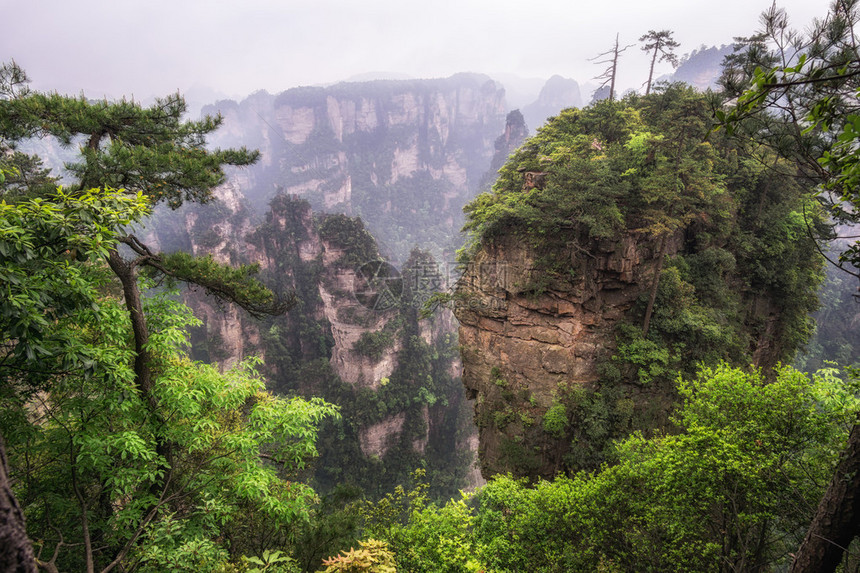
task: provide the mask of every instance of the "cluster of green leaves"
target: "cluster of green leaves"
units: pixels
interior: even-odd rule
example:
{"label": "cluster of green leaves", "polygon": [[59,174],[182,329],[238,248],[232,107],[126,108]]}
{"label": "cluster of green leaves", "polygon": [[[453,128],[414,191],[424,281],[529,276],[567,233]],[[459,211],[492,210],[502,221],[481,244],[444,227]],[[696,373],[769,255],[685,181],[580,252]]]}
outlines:
{"label": "cluster of green leaves", "polygon": [[361,219],[339,214],[324,216],[319,224],[318,232],[321,239],[345,250],[347,254],[339,260],[342,266],[351,266],[355,267],[370,262],[378,260],[379,256],[376,242],[365,226]]}
{"label": "cluster of green leaves", "polygon": [[[617,464],[594,471],[532,484],[507,476],[498,476],[474,494],[440,507],[413,500],[407,492],[399,492],[375,507],[367,527],[379,539],[388,541],[402,570],[431,571],[726,571],[776,569],[788,565],[847,437],[848,430],[860,407],[856,394],[858,381],[830,369],[808,377],[788,367],[779,367],[769,382],[761,372],[723,366],[702,369],[696,377],[679,381],[682,401],[675,418],[680,433],[646,438],[637,433],[617,444]],[[383,505],[402,509],[384,514]]]}
{"label": "cluster of green leaves", "polygon": [[[27,78],[15,65],[0,67],[0,173],[0,271],[4,292],[0,325],[0,430],[9,456],[2,456],[4,489],[11,483],[28,523],[27,534],[37,541],[37,562],[47,570],[229,571],[240,565],[236,548],[257,542],[230,529],[249,514],[285,529],[308,520],[316,496],[310,487],[295,480],[316,451],[314,443],[322,419],[337,416],[337,408],[318,399],[278,398],[268,393],[252,358],[222,372],[212,366],[191,362],[186,353],[188,327],[197,324],[189,310],[163,294],[155,295],[136,279],[141,264],[183,281],[197,281],[208,290],[254,307],[272,306],[273,295],[249,278],[249,268],[231,270],[206,259],[160,256],[126,232],[130,224],[140,221],[151,205],[164,200],[175,208],[185,199],[209,201],[213,185],[223,181],[223,164],[245,165],[256,156],[245,151],[207,151],[204,137],[220,123],[218,117],[183,123],[184,102],[178,94],[145,109],[133,102],[97,102],[29,92],[18,84]],[[37,162],[5,151],[20,138],[52,134],[65,144],[84,135],[80,162],[66,167],[77,181],[66,189],[49,189],[50,179]],[[117,252],[122,242],[137,256],[129,262]],[[109,190],[109,183],[123,184],[124,191]]]}
{"label": "cluster of green leaves", "polygon": [[52,357],[61,357],[61,362],[67,366],[75,366],[80,357],[73,333],[55,328],[55,321],[69,314],[97,306],[98,288],[107,280],[98,263],[108,250],[115,246],[117,229],[140,219],[149,212],[149,204],[141,194],[133,195],[111,190],[92,190],[81,193],[69,193],[59,188],[50,196],[10,204],[0,200],[0,282],[4,291],[0,301],[0,345],[4,350],[0,363],[0,374],[8,374],[4,367],[11,367],[13,362],[22,360],[33,363]]}
{"label": "cluster of green leaves", "polygon": [[545,431],[550,434],[556,437],[562,437],[569,423],[565,406],[562,402],[556,400],[544,415],[542,424]]}
{"label": "cluster of green leaves", "polygon": [[373,539],[359,541],[359,549],[351,548],[341,554],[323,561],[324,568],[319,573],[397,573],[393,554],[389,551],[386,543]]}
{"label": "cluster of green leaves", "polygon": [[[180,349],[186,344],[184,327],[195,320],[185,308],[167,299],[151,299],[145,308],[154,328],[149,351],[157,357],[158,373],[151,393],[166,408],[160,420],[150,416],[148,403],[135,387],[125,311],[115,300],[101,298],[96,308],[82,309],[53,326],[74,332],[79,345],[88,345],[89,368],[52,377],[50,393],[33,392],[14,384],[4,390],[2,431],[8,442],[12,475],[33,536],[42,540],[48,554],[58,548],[62,568],[83,568],[82,553],[66,548],[82,542],[79,524],[83,521],[100,541],[93,560],[102,568],[115,559],[120,563],[137,564],[143,571],[215,569],[214,563],[192,559],[190,547],[226,564],[230,548],[217,541],[250,506],[259,517],[285,525],[307,519],[315,494],[308,486],[283,479],[296,474],[315,453],[316,429],[324,418],[336,415],[336,408],[319,400],[277,398],[266,392],[264,382],[248,361],[222,373],[208,365],[192,363]],[[180,567],[176,559],[192,560]],[[169,444],[167,453],[159,444]]]}
{"label": "cluster of green leaves", "polygon": [[[726,61],[721,82],[729,97],[736,97],[730,106],[714,111],[721,126],[735,136],[767,146],[778,156],[787,159],[792,170],[801,176],[821,185],[819,200],[836,221],[856,223],[860,203],[857,140],[860,135],[860,121],[857,44],[854,30],[860,19],[860,5],[854,0],[840,0],[833,3],[826,15],[802,32],[791,29],[787,12],[775,5],[762,15],[760,28],[751,37],[738,39],[734,53]],[[850,241],[840,255],[840,262],[860,267],[860,249],[855,241]]]}
{"label": "cluster of green leaves", "polygon": [[72,98],[54,93],[30,92],[19,96],[0,100],[0,134],[11,140],[52,135],[66,146],[83,133],[87,138],[81,160],[65,166],[83,189],[104,186],[144,192],[156,203],[164,200],[174,209],[186,201],[205,202],[212,198],[212,188],[225,180],[222,165],[246,165],[256,160],[258,153],[245,150],[205,150],[205,136],[220,126],[221,118],[208,116],[198,122],[185,121],[182,116],[188,111],[184,99],[178,94],[157,100],[154,105],[144,108],[138,102],[127,100],[112,102],[105,100],[91,101],[83,97]]}
{"label": "cluster of green leaves", "polygon": [[[527,240],[540,255],[547,255],[542,269],[561,274],[568,269],[559,268],[573,244],[584,250],[599,239],[617,239],[626,232],[638,232],[652,238],[663,238],[697,223],[721,221],[727,217],[724,174],[719,171],[719,155],[713,144],[704,140],[710,126],[708,109],[704,97],[686,86],[672,85],[649,97],[630,96],[621,102],[603,101],[581,110],[567,109],[547,123],[514,154],[502,169],[492,192],[483,194],[466,206],[467,222],[464,229],[472,232],[473,249],[482,241],[513,234]],[[523,172],[544,172],[545,185],[525,190]]]}
{"label": "cluster of green leaves", "polygon": [[416,470],[412,475],[412,488],[408,490],[401,485],[374,503],[366,502],[362,509],[366,533],[387,541],[396,558],[397,564],[401,571],[445,572],[468,571],[475,572],[479,570],[478,562],[474,559],[474,548],[470,533],[473,520],[472,512],[468,504],[468,496],[461,494],[458,500],[453,500],[441,506],[428,503],[427,493],[428,489],[424,470]]}
{"label": "cluster of green leaves", "polygon": [[284,299],[280,299],[269,289],[253,277],[259,272],[259,264],[234,267],[218,263],[211,255],[196,257],[181,251],[159,256],[157,263],[169,277],[203,288],[208,294],[212,294],[224,299],[234,301],[254,316],[260,318],[264,316],[282,314],[295,304],[295,296],[291,295]]}
{"label": "cluster of green leaves", "polygon": [[[619,102],[603,101],[581,110],[569,109],[547,123],[514,154],[502,170],[491,194],[482,195],[467,207],[467,227],[479,239],[510,228],[522,235],[530,234],[535,245],[559,232],[578,240],[611,238],[626,230],[637,230],[656,238],[707,216],[713,217],[719,214],[718,198],[726,190],[714,169],[714,148],[703,140],[709,124],[704,97],[687,87],[672,84],[650,97],[631,96]],[[541,171],[546,174],[544,187],[524,191],[522,172]]]}
{"label": "cluster of green leaves", "polygon": [[[640,298],[637,312],[626,322],[619,325],[616,331],[617,350],[603,367],[604,382],[612,384],[627,381],[643,386],[671,383],[679,372],[692,373],[699,363],[714,364],[724,359],[739,364],[750,361],[752,318],[746,315],[743,305],[744,296],[750,296],[749,291],[738,291],[737,260],[729,250],[715,246],[668,258],[660,274],[650,331],[646,337],[637,323],[645,303],[644,297]],[[813,297],[818,265],[812,263],[812,286],[793,292],[798,298],[805,294]],[[803,337],[808,332],[807,317],[809,307],[804,305],[802,309],[804,321]],[[765,296],[776,295],[759,287],[755,290]],[[793,352],[798,342],[793,341],[784,345]],[[786,312],[786,320],[794,318]],[[753,290],[748,282],[745,288]]]}
{"label": "cluster of green leaves", "polygon": [[275,550],[276,551],[264,550],[260,557],[243,557],[243,561],[252,566],[247,569],[247,573],[262,573],[266,572],[273,573],[292,573],[300,570],[295,566],[295,561],[281,551]]}
{"label": "cluster of green leaves", "polygon": [[[492,193],[483,193],[464,208],[468,219],[464,229],[472,232],[475,241],[511,234],[525,236],[536,246],[560,236],[576,238],[581,233],[594,237],[612,237],[623,223],[623,216],[615,199],[626,192],[627,183],[619,175],[626,170],[618,165],[619,153],[631,132],[625,120],[638,125],[638,114],[630,110],[623,114],[615,113],[621,108],[611,101],[582,110],[568,109],[543,127],[516,152],[500,171]],[[524,191],[521,170],[548,173],[545,188]],[[597,127],[600,131],[590,132],[590,127]]]}
{"label": "cluster of green leaves", "polygon": [[57,178],[52,176],[49,169],[45,168],[41,158],[29,155],[9,148],[1,142],[0,147],[4,151],[3,156],[0,160],[0,196],[8,201],[25,195],[33,197],[46,196],[53,194],[59,184]]}

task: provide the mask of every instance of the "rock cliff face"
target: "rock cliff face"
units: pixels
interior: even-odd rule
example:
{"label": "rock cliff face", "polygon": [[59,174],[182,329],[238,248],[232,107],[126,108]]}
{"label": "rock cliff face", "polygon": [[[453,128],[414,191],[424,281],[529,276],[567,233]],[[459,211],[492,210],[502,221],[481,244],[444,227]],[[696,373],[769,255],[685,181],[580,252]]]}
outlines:
{"label": "rock cliff face", "polygon": [[[367,355],[357,351],[363,336],[392,329],[389,325],[399,316],[396,308],[368,309],[355,294],[366,288],[355,264],[355,250],[365,249],[361,256],[372,257],[372,239],[357,221],[343,217],[328,226],[347,225],[356,233],[357,245],[344,244],[344,237],[338,238],[335,233],[327,239],[320,236],[319,223],[307,203],[292,198],[278,197],[274,202],[266,223],[251,234],[251,248],[261,255],[263,276],[280,291],[295,291],[300,293],[301,315],[289,320],[290,326],[298,328],[301,322],[312,322],[320,326],[327,339],[322,345],[329,351],[309,350],[310,340],[287,339],[280,342],[296,345],[297,356],[327,356],[334,373],[344,382],[355,388],[377,389],[381,381],[391,375],[396,364],[396,355],[400,349],[399,341],[395,340]],[[275,352],[270,342],[263,350]]]}
{"label": "rock cliff face", "polygon": [[[636,429],[663,428],[669,423],[675,388],[669,383],[644,383],[636,371],[649,366],[633,357],[618,358],[618,341],[622,327],[641,329],[641,313],[656,276],[661,251],[656,242],[632,233],[616,241],[594,241],[587,249],[575,248],[566,253],[574,279],[546,281],[536,255],[523,240],[499,238],[485,243],[473,256],[457,287],[455,313],[460,322],[459,335],[464,384],[470,399],[475,400],[475,420],[478,427],[480,468],[484,477],[510,472],[535,478],[592,467],[601,461],[600,442]],[[784,310],[773,297],[750,293],[742,296],[747,327],[751,334],[748,362],[767,371],[786,357]],[[678,234],[663,246],[665,257],[684,254],[683,235]]]}
{"label": "rock cliff face", "polygon": [[[500,239],[484,245],[472,259],[459,283],[455,313],[460,322],[459,333],[464,370],[464,384],[476,404],[475,417],[479,428],[481,469],[485,476],[516,469],[529,475],[551,476],[564,468],[563,458],[570,450],[544,430],[540,422],[560,397],[560,390],[571,388],[594,389],[602,374],[599,364],[615,351],[615,328],[637,301],[650,287],[656,267],[657,256],[654,242],[632,235],[621,240],[596,242],[592,253],[574,249],[567,253],[577,281],[555,281],[539,295],[529,288],[540,278],[535,254],[521,241]],[[670,248],[677,251],[677,242]]]}
{"label": "rock cliff face", "polygon": [[261,163],[249,171],[249,184],[242,189],[252,206],[262,211],[270,198],[280,191],[309,200],[314,209],[360,216],[392,256],[404,261],[414,244],[440,251],[451,246],[462,222],[461,207],[472,197],[493,156],[495,139],[505,126],[504,89],[488,77],[475,74],[459,74],[446,79],[382,81],[338,84],[327,88],[294,88],[274,97],[261,91],[240,103],[222,102],[203,110],[207,113],[221,112],[225,127],[217,133],[213,143],[221,147],[243,145],[261,150]]}
{"label": "rock cliff face", "polygon": [[262,277],[277,289],[296,291],[301,305],[294,311],[271,321],[261,338],[274,387],[282,392],[321,396],[342,406],[343,421],[322,439],[317,479],[324,485],[344,480],[343,471],[351,472],[350,481],[358,482],[370,491],[384,491],[402,481],[413,468],[423,463],[445,478],[445,488],[467,487],[474,456],[469,408],[461,385],[454,327],[450,313],[419,323],[417,313],[429,290],[416,279],[438,271],[434,260],[426,253],[415,250],[400,270],[379,259],[376,243],[359,219],[338,214],[314,216],[307,201],[282,195],[274,199],[266,221],[250,239],[269,259]]}
{"label": "rock cliff face", "polygon": [[[266,253],[244,239],[257,228],[242,193],[243,185],[247,185],[247,173],[235,172],[229,181],[214,190],[215,201],[206,205],[187,204],[175,211],[160,207],[146,226],[146,241],[157,250],[169,252],[180,250],[199,256],[209,255],[219,263],[234,265],[256,263],[264,270],[272,264]],[[256,322],[247,320],[247,316],[235,306],[222,304],[199,291],[184,292],[184,298],[203,324],[192,332],[195,358],[209,362],[216,362],[226,367],[245,357],[260,352],[260,332]]]}
{"label": "rock cliff face", "polygon": [[725,57],[733,53],[733,47],[724,45],[719,47],[708,47],[702,46],[681,58],[679,67],[670,75],[658,78],[657,81],[685,82],[701,90],[716,89],[718,80],[722,72],[722,63]]}
{"label": "rock cliff face", "polygon": [[487,190],[491,188],[497,177],[499,169],[504,165],[510,155],[525,141],[529,134],[528,129],[523,114],[518,110],[513,110],[506,115],[506,120],[504,132],[497,138],[494,145],[495,151],[489,169],[482,179],[480,186],[482,190]]}
{"label": "rock cliff face", "polygon": [[341,406],[342,420],[321,432],[316,480],[323,490],[345,480],[359,484],[370,494],[383,493],[403,482],[414,468],[427,465],[429,477],[436,479],[435,494],[453,496],[459,488],[474,486],[481,477],[473,472],[477,441],[461,379],[453,316],[448,312],[418,323],[418,309],[442,277],[431,255],[416,250],[399,270],[381,259],[375,241],[360,219],[341,215],[314,214],[308,202],[285,194],[274,198],[263,224],[252,224],[250,211],[236,197],[230,184],[217,189],[218,202],[159,213],[153,222],[156,238],[186,241],[188,250],[234,264],[258,262],[261,279],[277,292],[296,292],[298,305],[284,316],[254,322],[232,306],[220,304],[199,292],[186,293],[186,300],[204,324],[193,333],[194,358],[226,365],[252,353],[264,357],[264,371],[271,388],[282,393],[322,397]]}

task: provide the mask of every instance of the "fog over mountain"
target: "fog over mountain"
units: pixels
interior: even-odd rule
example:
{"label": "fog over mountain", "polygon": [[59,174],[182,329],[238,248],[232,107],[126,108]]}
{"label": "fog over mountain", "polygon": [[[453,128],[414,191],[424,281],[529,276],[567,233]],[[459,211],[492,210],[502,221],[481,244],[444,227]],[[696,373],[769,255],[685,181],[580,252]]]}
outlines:
{"label": "fog over mountain", "polygon": [[[583,84],[603,71],[588,59],[609,48],[618,32],[622,45],[633,44],[650,29],[672,29],[682,55],[702,45],[726,45],[736,36],[750,35],[760,12],[768,8],[771,2],[739,0],[718,3],[666,0],[644,3],[631,0],[616,0],[612,5],[541,0],[527,4],[510,0],[445,0],[431,5],[383,0],[356,3],[339,0],[277,2],[273,0],[251,0],[241,4],[192,0],[179,3],[162,0],[122,2],[37,0],[30,2],[2,0],[0,6],[6,25],[0,41],[3,60],[14,59],[30,73],[35,89],[110,98],[132,95],[139,100],[178,91],[203,96],[211,92],[237,99],[263,88],[273,94],[298,85],[325,85],[373,72],[369,78],[444,77],[463,71],[546,79],[557,74]],[[639,88],[647,76],[647,56],[635,46],[625,53],[619,71],[620,91]],[[782,2],[796,27],[804,28],[815,15],[826,13],[828,0],[789,0]],[[511,87],[511,99],[521,106],[535,99],[518,97],[522,86]],[[672,72],[665,63],[655,71],[659,74]]]}

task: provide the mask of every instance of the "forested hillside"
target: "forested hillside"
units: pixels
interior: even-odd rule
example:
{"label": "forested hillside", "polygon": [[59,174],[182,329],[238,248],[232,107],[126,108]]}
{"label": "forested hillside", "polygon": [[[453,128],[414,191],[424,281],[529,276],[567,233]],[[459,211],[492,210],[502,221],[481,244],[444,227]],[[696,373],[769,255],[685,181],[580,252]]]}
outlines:
{"label": "forested hillside", "polygon": [[475,241],[463,255],[467,270],[454,296],[464,362],[464,383],[477,399],[476,418],[481,435],[482,467],[486,476],[507,472],[535,477],[598,467],[612,455],[612,441],[635,431],[668,430],[677,375],[692,376],[701,365],[754,365],[767,370],[790,359],[813,330],[809,313],[816,308],[822,261],[806,228],[825,228],[810,189],[788,174],[779,177],[761,165],[782,160],[765,149],[740,145],[715,133],[707,137],[711,126],[706,98],[687,87],[673,85],[647,97],[631,96],[619,102],[603,101],[582,110],[567,110],[549,122],[508,160],[492,192],[482,195],[465,208]]}
{"label": "forested hillside", "polygon": [[272,389],[279,393],[321,397],[340,406],[342,418],[323,429],[318,445],[322,457],[316,462],[315,482],[324,492],[345,484],[359,486],[369,496],[381,495],[404,482],[416,467],[426,467],[434,497],[447,498],[476,481],[471,474],[475,455],[475,435],[460,378],[455,331],[450,313],[419,322],[418,314],[424,301],[443,283],[442,269],[429,253],[416,249],[399,270],[379,257],[375,241],[359,219],[337,214],[314,216],[307,202],[282,195],[273,201],[265,222],[250,238],[268,257],[260,277],[277,291],[293,291],[301,301],[293,312],[260,324],[260,348],[266,358],[265,370]]}

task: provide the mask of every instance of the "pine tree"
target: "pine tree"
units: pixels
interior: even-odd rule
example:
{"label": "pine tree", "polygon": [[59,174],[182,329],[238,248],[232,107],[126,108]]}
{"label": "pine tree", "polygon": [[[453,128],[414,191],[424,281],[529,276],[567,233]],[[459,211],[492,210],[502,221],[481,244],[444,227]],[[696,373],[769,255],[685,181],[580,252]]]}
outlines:
{"label": "pine tree", "polygon": [[[645,95],[649,95],[651,90],[654,68],[656,63],[666,61],[676,68],[678,65],[678,58],[672,51],[680,45],[672,38],[673,31],[667,30],[663,30],[658,32],[650,29],[649,32],[639,38],[639,42],[645,42],[641,49],[646,52],[652,53]],[[660,57],[658,61],[658,53]]]}
{"label": "pine tree", "polygon": [[[44,286],[43,292],[21,292],[26,306],[13,309],[12,318],[19,317],[21,310],[32,310],[26,321],[14,320],[7,325],[14,330],[24,323],[30,329],[16,333],[4,328],[0,361],[5,379],[50,385],[58,372],[68,373],[68,361],[86,362],[60,340],[54,345],[39,336],[54,329],[52,321],[41,320],[41,305],[56,320],[94,305],[86,279],[75,276],[84,290],[79,298],[72,290],[78,282],[59,288],[64,272],[78,269],[77,258],[83,256],[86,261],[103,258],[120,284],[133,338],[133,382],[147,408],[150,422],[166,428],[165,411],[152,387],[159,362],[152,350],[158,343],[151,334],[138,276],[142,269],[154,278],[165,277],[197,285],[226,300],[236,303],[255,315],[283,313],[292,305],[292,297],[282,300],[252,278],[255,267],[230,268],[207,258],[196,259],[182,254],[168,256],[158,253],[125,229],[130,220],[116,220],[111,201],[118,201],[115,189],[121,189],[130,200],[175,208],[187,201],[205,203],[213,199],[212,189],[225,180],[224,166],[243,166],[253,163],[259,154],[246,149],[208,150],[205,137],[221,125],[221,117],[205,117],[198,121],[185,121],[186,105],[181,95],[171,95],[146,108],[134,100],[98,101],[28,91],[26,74],[13,63],[0,67],[0,173],[4,173],[0,186],[2,198],[11,202],[4,212],[14,219],[29,209],[45,217],[45,232],[63,235],[90,228],[81,236],[93,236],[86,249],[56,241],[24,251],[22,263],[42,265],[42,283],[27,283],[28,287]],[[43,197],[54,184],[37,159],[12,153],[17,142],[26,138],[52,136],[66,146],[83,140],[78,160],[66,166],[74,181],[64,189]],[[153,500],[139,531],[152,519],[174,471],[170,461],[176,448],[172,438],[156,432],[155,453],[166,462],[163,472],[151,482],[149,499]],[[88,530],[87,504],[81,501],[87,571],[94,571],[93,540],[106,532]],[[27,236],[36,218],[20,218],[20,229],[11,228],[12,238]],[[58,273],[53,273],[42,258],[49,250]],[[136,536],[118,552],[117,561],[133,547]],[[23,523],[12,523],[10,534],[20,533]],[[69,207],[70,225],[58,218]],[[26,266],[11,265],[29,277]],[[120,253],[119,244],[125,245],[131,257]],[[98,511],[111,513],[110,504]],[[0,474],[6,475],[5,459]],[[24,374],[7,376],[10,371]]]}
{"label": "pine tree", "polygon": [[[183,121],[187,108],[184,100],[178,93],[159,100],[147,108],[132,100],[109,102],[19,90],[0,102],[0,132],[10,141],[33,137],[53,136],[66,146],[79,139],[85,140],[78,160],[66,166],[75,179],[69,190],[78,191],[96,188],[112,188],[145,195],[154,206],[162,202],[175,209],[187,201],[205,203],[213,199],[212,190],[225,180],[224,166],[247,166],[257,160],[259,153],[245,149],[211,150],[206,149],[206,136],[221,126],[222,118],[207,116],[198,121]],[[256,315],[283,313],[292,302],[280,300],[250,278],[255,267],[242,267],[237,273],[210,260],[194,263],[179,257],[165,257],[153,251],[138,238],[130,234],[118,238],[135,254],[129,261],[115,249],[110,250],[107,261],[122,286],[135,337],[136,373],[140,390],[147,394],[151,385],[151,374],[146,350],[149,334],[143,315],[141,297],[137,279],[139,270],[145,267],[154,272],[204,287],[208,291],[237,303]],[[19,83],[27,77],[13,65],[10,74]]]}

